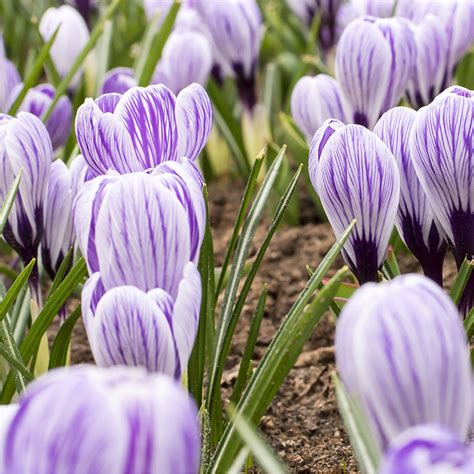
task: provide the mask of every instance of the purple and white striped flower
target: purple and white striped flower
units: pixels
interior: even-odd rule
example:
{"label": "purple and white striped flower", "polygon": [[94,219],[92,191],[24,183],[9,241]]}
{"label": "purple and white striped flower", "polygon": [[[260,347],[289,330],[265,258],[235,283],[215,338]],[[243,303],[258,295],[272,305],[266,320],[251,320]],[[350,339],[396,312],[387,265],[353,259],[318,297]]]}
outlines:
{"label": "purple and white striped flower", "polygon": [[119,473],[197,473],[199,468],[200,436],[196,405],[178,383],[163,375],[149,375],[140,370],[121,367],[106,370],[90,366],[77,366],[71,368],[54,370],[32,383],[20,399],[18,409],[7,430],[5,443],[1,446],[5,462],[5,472],[47,474],[54,472],[76,474]]}
{"label": "purple and white striped flower", "polygon": [[[198,258],[204,230],[205,208],[199,186],[183,166],[175,163],[162,166],[155,175],[143,173],[111,177],[107,176],[99,177],[84,185],[78,196],[75,206],[75,225],[79,238],[79,245],[93,274],[83,290],[83,315],[92,351],[97,363],[104,366],[122,364],[143,366],[152,371],[158,371],[179,377],[185,369],[193,346],[198,324],[201,295],[201,280],[195,264]],[[86,233],[79,234],[88,225],[90,230]]]}
{"label": "purple and white striped flower", "polygon": [[81,155],[73,161],[70,170],[62,160],[57,160],[52,163],[45,201],[44,226],[44,232],[41,245],[42,261],[44,267],[53,280],[66,255],[75,244],[75,235],[73,227],[73,220],[72,207],[75,196],[85,180],[87,164]]}
{"label": "purple and white striped flower", "polygon": [[412,78],[408,84],[407,95],[408,99],[413,106],[418,108],[428,104],[445,88],[446,72],[448,60],[448,39],[444,29],[443,23],[435,16],[430,14],[419,24],[413,26],[414,35],[416,46],[416,60]]}
{"label": "purple and white striped flower", "polygon": [[400,203],[397,216],[396,225],[400,235],[405,243],[420,263],[425,274],[442,286],[442,278],[443,264],[446,251],[446,246],[443,233],[433,214],[431,206],[416,174],[412,161],[410,149],[410,138],[413,125],[417,115],[414,110],[404,107],[396,107],[385,113],[375,126],[374,133],[379,136],[393,153],[400,173]]}
{"label": "purple and white striped flower", "polygon": [[50,139],[46,128],[37,117],[28,113],[22,112],[15,118],[0,113],[0,200],[4,201],[13,184],[15,177],[22,171],[22,176],[17,195],[4,230],[4,238],[20,256],[24,262],[28,263],[37,256],[38,247],[42,237],[44,221],[44,205],[53,152]]}
{"label": "purple and white striped flower", "polygon": [[348,124],[352,117],[352,112],[337,81],[333,78],[324,74],[320,74],[314,77],[306,76],[298,81],[293,90],[291,98],[291,109],[292,115],[297,125],[303,132],[308,142],[310,142],[314,134],[323,124],[328,119],[336,119]]}
{"label": "purple and white striped flower", "polygon": [[350,395],[358,399],[383,452],[402,431],[419,424],[436,423],[450,430],[461,440],[466,440],[471,420],[472,399],[471,384],[471,370],[466,335],[457,310],[450,298],[438,285],[424,276],[413,274],[402,276],[382,284],[368,284],[361,287],[344,307],[336,328],[336,362],[342,380]]}
{"label": "purple and white striped flower", "polygon": [[474,464],[474,451],[448,430],[438,425],[420,425],[405,431],[395,439],[385,457],[379,474],[393,474],[406,473],[419,474],[434,473],[471,474]]}
{"label": "purple and white striped flower", "polygon": [[338,45],[336,56],[336,76],[347,98],[353,109],[353,118],[351,122],[372,128],[380,116],[398,103],[404,94],[408,83],[412,76],[416,55],[416,47],[413,33],[408,21],[400,18],[378,19],[371,17],[367,17],[353,21],[345,30]]}
{"label": "purple and white striped flower", "polygon": [[[420,109],[413,125],[410,148],[414,167],[423,188],[428,198],[434,213],[453,246],[457,262],[460,266],[465,257],[474,258],[474,148],[473,144],[474,130],[474,94],[469,90],[459,87],[453,87],[440,94],[430,105]],[[474,278],[471,278],[461,303],[462,310],[466,314],[473,305],[474,293]]]}
{"label": "purple and white striped flower", "polygon": [[323,49],[328,50],[336,43],[336,19],[339,8],[343,4],[343,0],[287,0],[287,3],[290,8],[299,18],[302,22],[310,27],[316,14],[320,15],[321,26],[320,24],[319,38]]}
{"label": "purple and white striped flower", "polygon": [[213,56],[210,44],[206,36],[198,32],[192,31],[187,31],[183,32],[178,30],[173,32],[168,39],[163,51],[162,57],[155,71],[152,81],[155,85],[161,83],[165,85],[176,94],[185,88],[194,83],[204,86],[207,84],[213,65]]}
{"label": "purple and white striped flower", "polygon": [[[77,10],[69,5],[63,5],[58,8],[51,7],[43,14],[39,26],[40,33],[46,42],[52,37],[58,27],[60,27],[54,43],[51,48],[50,53],[51,57],[60,76],[64,78],[69,72],[72,66],[85,46],[89,39],[89,31],[86,22]],[[77,87],[80,81],[81,75],[81,70],[74,77],[69,86],[73,89]]]}
{"label": "purple and white striped flower", "polygon": [[3,38],[0,34],[0,112],[6,112],[10,95],[13,90],[21,80],[20,76],[16,67],[12,62],[7,59],[4,45]]}
{"label": "purple and white striped flower", "polygon": [[263,29],[261,12],[255,0],[234,0],[230,2],[223,2],[219,0],[196,0],[196,8],[199,12],[208,30],[214,44],[214,50],[220,51],[222,59],[229,65],[235,76],[243,105],[252,111],[257,102],[255,84],[259,54],[262,38]]}
{"label": "purple and white striped flower", "polygon": [[[72,106],[68,96],[61,96],[49,119],[46,123],[46,127],[50,136],[54,151],[63,146],[66,142],[71,131],[72,121]],[[28,112],[40,118],[46,111],[53,100],[56,92],[54,87],[49,84],[41,84],[30,89],[20,106],[19,111]],[[15,88],[12,93],[10,100],[11,105],[20,93],[23,86],[21,82]]]}
{"label": "purple and white striped flower", "polygon": [[103,83],[101,89],[101,95],[106,94],[115,93],[124,95],[129,89],[138,86],[138,82],[135,77],[133,69],[124,67],[117,67],[107,72],[104,77]]}
{"label": "purple and white striped flower", "polygon": [[335,131],[324,146],[317,168],[315,189],[319,195],[322,204],[335,233],[338,238],[353,220],[357,220],[355,227],[344,247],[343,252],[346,261],[361,284],[370,281],[377,281],[379,268],[384,262],[390,237],[394,224],[399,201],[400,177],[394,157],[385,144],[373,133],[360,125],[348,125]]}
{"label": "purple and white striped flower", "polygon": [[180,92],[177,97],[165,86],[160,85],[143,88],[135,87],[123,94],[105,94],[95,100],[89,98],[78,110],[75,126],[79,147],[91,170],[97,176],[112,170],[122,173],[149,170],[166,161],[176,161],[184,157],[194,162],[206,144],[212,128],[212,106],[206,91],[199,84],[193,84]]}

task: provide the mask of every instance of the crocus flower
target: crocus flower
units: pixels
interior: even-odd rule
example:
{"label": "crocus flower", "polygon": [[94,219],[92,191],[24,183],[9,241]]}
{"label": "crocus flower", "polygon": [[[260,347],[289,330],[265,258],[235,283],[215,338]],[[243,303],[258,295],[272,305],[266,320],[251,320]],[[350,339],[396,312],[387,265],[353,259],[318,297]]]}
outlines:
{"label": "crocus flower", "polygon": [[379,474],[391,474],[408,473],[417,474],[436,473],[471,474],[474,466],[474,451],[466,445],[449,431],[439,425],[421,425],[407,430],[394,440],[391,447],[386,455]]}
{"label": "crocus flower", "polygon": [[71,368],[54,370],[32,383],[20,399],[16,414],[9,424],[5,443],[2,447],[5,461],[5,471],[13,474],[26,473],[44,474],[57,473],[82,474],[115,473],[119,474],[162,473],[197,473],[199,466],[200,438],[195,404],[178,383],[163,375],[149,375],[139,369],[117,368],[106,370],[90,366],[77,366]]}
{"label": "crocus flower", "polygon": [[0,34],[0,112],[7,112],[8,103],[10,94],[21,80],[20,76],[16,67],[12,62],[7,59],[4,45],[3,38]]}
{"label": "crocus flower", "polygon": [[145,88],[132,88],[123,95],[117,94],[105,94],[95,100],[89,99],[79,108],[76,119],[76,133],[80,149],[92,172],[97,175],[103,174],[111,169],[123,173],[153,169],[158,165],[166,161],[175,161],[184,156],[194,162],[204,147],[212,128],[212,106],[206,91],[199,84],[193,84],[180,92],[177,97],[163,85],[152,86]]}
{"label": "crocus flower", "polygon": [[352,113],[347,103],[343,93],[337,81],[333,78],[324,74],[320,74],[314,77],[306,76],[300,79],[293,90],[291,98],[291,111],[297,125],[303,132],[308,142],[310,141],[315,133],[323,124],[326,119],[336,119],[346,123],[350,121],[352,117]]}
{"label": "crocus flower", "polygon": [[103,83],[101,89],[101,94],[109,94],[111,93],[124,94],[130,89],[137,86],[138,83],[135,77],[133,69],[124,67],[117,67],[107,72],[104,77]]}
{"label": "crocus flower", "polygon": [[443,23],[435,16],[430,14],[418,25],[413,25],[414,36],[416,44],[416,60],[412,78],[408,84],[407,96],[410,102],[413,106],[418,108],[428,104],[444,89],[446,78],[446,71],[448,59],[448,39],[445,33]]}
{"label": "crocus flower", "polygon": [[373,133],[359,125],[348,125],[335,131],[324,146],[317,168],[315,189],[319,195],[322,204],[335,233],[338,238],[353,220],[357,220],[355,227],[344,247],[343,253],[346,261],[361,284],[370,281],[377,281],[378,270],[383,263],[394,224],[399,201],[400,177],[394,157],[385,144]]}
{"label": "crocus flower", "polygon": [[63,161],[57,160],[52,163],[44,205],[45,211],[44,233],[41,245],[42,262],[50,277],[54,278],[66,255],[75,243],[75,235],[73,227],[72,205],[77,192],[85,180],[86,170],[85,160],[80,156],[73,161],[70,170]]}
{"label": "crocus flower", "polygon": [[263,29],[261,13],[255,0],[235,0],[231,2],[223,2],[219,0],[198,0],[196,7],[204,21],[215,45],[215,49],[220,51],[222,57],[233,70],[243,105],[252,111],[257,102],[255,87],[256,74]]}
{"label": "crocus flower", "polygon": [[343,0],[287,0],[287,4],[295,14],[299,17],[302,22],[310,27],[316,14],[320,14],[320,22],[321,24],[319,34],[320,41],[323,49],[328,50],[336,43],[336,19],[339,8],[343,4]]}
{"label": "crocus flower", "polygon": [[[80,235],[79,245],[91,268],[96,271],[85,286],[82,297],[85,324],[93,354],[98,364],[105,366],[120,364],[145,366],[148,370],[162,372],[179,377],[185,369],[194,343],[199,317],[201,294],[201,280],[195,265],[202,240],[205,208],[199,187],[192,176],[187,175],[183,165],[176,164],[163,167],[154,176],[144,173],[112,178],[107,176],[99,177],[84,185],[77,198],[75,208],[75,228]],[[83,230],[87,222],[95,224],[87,236]],[[104,188],[100,182],[108,182]]]}
{"label": "crocus flower", "polygon": [[161,83],[165,85],[176,94],[191,84],[195,83],[205,86],[209,78],[213,65],[213,56],[210,44],[206,36],[198,32],[192,31],[183,32],[178,30],[173,32],[168,39],[165,45],[161,59],[155,71],[152,81],[155,85]]}
{"label": "crocus flower", "polygon": [[[70,134],[72,122],[72,106],[68,96],[61,96],[49,119],[46,123],[46,127],[50,136],[54,151],[63,146],[66,142]],[[49,84],[41,84],[30,89],[20,106],[19,111],[23,111],[31,113],[39,118],[44,114],[53,100],[56,92],[54,87]],[[12,105],[18,95],[22,91],[23,84],[19,83],[15,88],[12,93],[10,101]]]}
{"label": "crocus flower", "polygon": [[[41,19],[39,26],[40,33],[45,41],[48,41],[53,35],[58,27],[60,27],[54,43],[50,51],[51,57],[60,76],[64,78],[69,72],[77,58],[84,48],[89,39],[89,32],[85,21],[76,9],[68,5],[63,5],[58,8],[50,7],[44,14]],[[75,76],[71,82],[70,87],[75,88],[79,85],[81,74],[80,70]]]}
{"label": "crocus flower", "polygon": [[371,17],[367,17],[353,21],[345,30],[339,42],[336,54],[336,76],[347,98],[353,109],[353,118],[351,122],[372,128],[383,113],[397,104],[402,97],[412,76],[416,52],[414,36],[408,21],[400,18],[378,19]]}
{"label": "crocus flower", "polygon": [[44,203],[52,158],[52,146],[47,130],[40,120],[30,113],[22,112],[15,118],[0,113],[0,200],[4,201],[13,184],[15,177],[23,170],[18,192],[3,233],[5,239],[19,255],[25,263],[29,263],[36,256],[43,232],[43,225]]}
{"label": "crocus flower", "polygon": [[415,172],[410,151],[410,136],[417,114],[414,110],[404,107],[396,107],[385,113],[377,123],[374,131],[385,143],[392,152],[396,160],[400,174],[400,203],[397,216],[396,225],[400,235],[407,246],[418,260],[423,268],[425,274],[441,285],[443,265],[446,249],[444,234],[435,219],[426,195]]}
{"label": "crocus flower", "polygon": [[18,409],[18,404],[11,404],[9,405],[1,405],[0,408],[0,463],[0,472],[4,473],[4,451],[3,446],[5,446],[8,429],[11,421],[15,415]]}
{"label": "crocus flower", "polygon": [[77,9],[81,14],[84,18],[86,22],[89,22],[90,17],[91,13],[97,6],[97,0],[67,0],[67,3],[71,4],[77,8]]}
{"label": "crocus flower", "polygon": [[[474,161],[473,142],[474,96],[472,92],[460,87],[453,87],[438,96],[430,105],[420,109],[413,125],[410,148],[414,167],[423,188],[428,198],[434,213],[453,246],[457,264],[461,265],[465,257],[474,258]],[[470,278],[461,303],[462,312],[466,314],[473,307],[474,291],[474,277]]]}
{"label": "crocus flower", "polygon": [[472,395],[471,390],[471,370],[466,335],[455,306],[447,294],[436,284],[424,276],[413,274],[402,276],[382,284],[368,284],[361,287],[343,308],[336,329],[336,362],[342,380],[350,395],[357,398],[382,451],[403,431],[418,424],[437,423],[452,431],[460,439],[465,441],[471,420]]}

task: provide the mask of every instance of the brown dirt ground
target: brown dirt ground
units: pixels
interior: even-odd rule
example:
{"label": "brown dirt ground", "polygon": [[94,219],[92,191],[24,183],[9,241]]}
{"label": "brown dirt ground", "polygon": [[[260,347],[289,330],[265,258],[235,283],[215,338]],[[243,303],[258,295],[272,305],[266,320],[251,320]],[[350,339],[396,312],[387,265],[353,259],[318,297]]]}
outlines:
{"label": "brown dirt ground", "polygon": [[[332,473],[357,471],[357,464],[337,408],[331,376],[335,369],[334,350],[334,317],[329,312],[321,321],[310,338],[296,364],[285,381],[262,421],[261,428],[270,443],[292,473]],[[250,319],[264,283],[269,287],[265,314],[253,360],[255,365],[262,356],[281,323],[308,279],[306,265],[317,266],[335,241],[330,225],[315,222],[311,204],[303,199],[302,214],[303,223],[299,228],[282,227],[276,234],[250,292],[242,317],[237,326],[232,349],[223,378],[223,399],[228,396],[237,374],[239,361],[245,346]],[[210,212],[217,266],[222,261],[242,197],[242,188],[225,180],[210,186]],[[72,344],[72,363],[93,362],[82,323],[76,326]],[[418,264],[411,257],[405,256],[400,261],[403,272],[420,271]],[[257,232],[253,254],[264,237],[267,225],[265,218]],[[445,270],[447,281],[452,280],[455,271],[451,258]],[[343,260],[339,258],[334,268],[340,268]]]}

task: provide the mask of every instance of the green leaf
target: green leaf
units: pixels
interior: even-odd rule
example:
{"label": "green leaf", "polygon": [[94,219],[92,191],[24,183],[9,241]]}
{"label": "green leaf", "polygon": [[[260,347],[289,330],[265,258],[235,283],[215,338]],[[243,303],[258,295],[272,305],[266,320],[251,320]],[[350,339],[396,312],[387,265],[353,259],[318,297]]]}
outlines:
{"label": "green leaf", "polygon": [[289,146],[292,151],[293,155],[297,158],[299,162],[304,162],[307,160],[309,152],[309,148],[304,137],[298,129],[295,123],[293,118],[283,112],[280,112],[279,116],[281,124],[285,133],[285,136],[288,140]]}
{"label": "green leaf", "polygon": [[241,360],[237,378],[233,388],[231,399],[231,403],[236,404],[239,402],[241,395],[247,383],[248,379],[249,370],[258,335],[263,317],[265,308],[266,299],[268,292],[267,286],[265,285],[259,298],[255,312],[251,322],[248,336],[244,352]]}
{"label": "green leaf", "polygon": [[[334,247],[311,278],[288,314],[264,355],[247,387],[237,408],[240,413],[253,423],[258,424],[261,417],[265,412],[302,351],[305,343],[309,338],[329,306],[342,280],[349,272],[348,267],[343,267],[317,295],[309,306],[306,306],[330,265],[330,259],[334,260],[338,252],[343,247],[340,241]],[[225,472],[240,448],[241,444],[236,432],[235,427],[229,424],[226,429],[217,448],[209,473],[216,473]]]}
{"label": "green leaf", "polygon": [[104,28],[104,32],[99,44],[98,49],[98,57],[97,64],[98,68],[96,78],[96,95],[99,95],[101,88],[103,83],[104,77],[109,68],[109,61],[111,50],[111,44],[113,36],[113,27],[114,25],[112,21],[108,20],[105,24]]}
{"label": "green leaf", "polygon": [[225,92],[218,87],[214,80],[210,79],[208,83],[207,92],[214,106],[214,120],[232,152],[232,157],[234,158],[236,166],[242,178],[247,181],[250,171],[250,167],[242,135],[241,123],[232,115],[232,111],[233,105],[228,103],[225,96]]}
{"label": "green leaf", "polygon": [[18,296],[21,291],[26,284],[36,264],[36,260],[32,258],[32,260],[22,271],[16,280],[12,284],[8,290],[4,297],[0,303],[0,321],[4,319],[13,303],[14,303]]}
{"label": "green leaf", "polygon": [[47,299],[55,292],[59,285],[64,279],[68,270],[70,267],[74,251],[72,247],[71,247],[68,252],[65,256],[60,266],[52,283]]}
{"label": "green leaf", "polygon": [[210,369],[210,375],[206,403],[206,407],[211,417],[213,440],[216,440],[215,433],[216,424],[219,420],[221,415],[221,408],[218,402],[220,394],[220,388],[225,359],[228,353],[235,323],[233,312],[237,293],[244,266],[249,254],[253,240],[267,202],[279,172],[286,150],[285,145],[266,175],[258,194],[251,208],[238,242],[230,274],[230,278],[225,293],[217,333],[214,355]]}
{"label": "green leaf", "polygon": [[390,246],[387,253],[387,257],[384,263],[382,268],[382,272],[388,280],[395,278],[401,274],[399,266],[393,249]]}
{"label": "green leaf", "polygon": [[[207,186],[204,186],[203,193],[206,206],[206,225],[205,234],[201,250],[199,265],[199,271],[201,275],[202,285],[202,296],[201,309],[198,329],[196,339],[188,366],[188,388],[199,407],[202,403],[202,397],[205,361],[206,357],[206,350],[211,350],[213,346],[215,327],[214,317],[215,303],[214,294],[215,290],[213,245],[208,204],[208,195]],[[210,336],[208,340],[208,333]]]}
{"label": "green leaf", "polygon": [[[87,274],[87,268],[83,258],[78,260],[64,280],[46,302],[43,308],[32,325],[29,331],[23,340],[20,347],[20,351],[25,364],[28,364],[30,360],[37,352],[42,338],[56,315],[77,286]],[[11,376],[9,376],[5,384],[0,401],[2,404],[9,403],[13,395],[14,389],[12,383]]]}
{"label": "green leaf", "polygon": [[217,299],[223,286],[227,273],[228,266],[233,255],[238,239],[242,224],[252,199],[256,187],[259,174],[261,168],[265,157],[265,152],[257,157],[252,168],[250,176],[247,182],[242,201],[229,243],[225,255],[215,293]]}
{"label": "green leaf", "polygon": [[347,431],[358,460],[361,471],[367,474],[376,474],[381,455],[372,433],[368,426],[357,401],[349,396],[336,375],[334,375],[334,382],[336,390],[336,395],[340,412],[344,421],[345,427]]}
{"label": "green leaf", "polygon": [[[145,36],[142,53],[143,59],[138,62],[137,67],[137,77],[140,86],[148,86],[153,76],[157,64],[161,56],[166,42],[172,30],[181,5],[180,2],[175,1],[172,6],[160,28],[159,32],[152,42],[147,36],[151,36],[154,28],[150,27],[147,32],[149,34]],[[151,21],[157,23],[155,18]]]}
{"label": "green leaf", "polygon": [[60,26],[58,27],[48,42],[44,44],[28,76],[24,81],[23,87],[8,111],[7,114],[14,116],[17,112],[29,90],[37,84],[37,80],[41,73],[43,68],[43,66],[49,57],[49,52],[53,45],[58,33]]}
{"label": "green leaf", "polygon": [[238,412],[237,412],[233,406],[229,406],[229,410],[231,417],[231,422],[244,443],[253,454],[264,472],[275,474],[285,474],[287,471],[271,448],[267,444],[257,432],[255,428]]}
{"label": "green leaf", "polygon": [[474,261],[470,261],[465,259],[459,270],[458,274],[451,290],[450,295],[455,304],[458,304],[463,294],[469,279],[474,268]]}
{"label": "green leaf", "polygon": [[22,171],[21,169],[14,181],[11,188],[8,193],[2,206],[0,213],[0,233],[3,233],[4,228],[6,224],[18,191],[20,182],[22,177]]}
{"label": "green leaf", "polygon": [[474,335],[474,308],[472,308],[468,314],[464,322],[464,327],[466,331],[468,340],[470,340]]}
{"label": "green leaf", "polygon": [[81,306],[78,306],[61,326],[54,340],[51,351],[49,366],[49,370],[59,367],[63,367],[66,365],[69,351],[71,338],[73,330],[77,322],[81,315]]}
{"label": "green leaf", "polygon": [[120,0],[112,0],[112,2],[105,11],[104,14],[96,24],[90,35],[89,39],[82,51],[77,57],[68,73],[62,81],[57,86],[55,95],[48,108],[45,112],[42,117],[43,122],[46,123],[53,112],[59,100],[67,91],[69,85],[87,57],[90,52],[92,51],[103,32],[107,21],[112,17],[120,2]]}
{"label": "green leaf", "polygon": [[474,89],[474,49],[471,48],[471,50],[462,60],[459,64],[456,71],[456,77],[457,79],[456,84],[467,88],[471,90]]}

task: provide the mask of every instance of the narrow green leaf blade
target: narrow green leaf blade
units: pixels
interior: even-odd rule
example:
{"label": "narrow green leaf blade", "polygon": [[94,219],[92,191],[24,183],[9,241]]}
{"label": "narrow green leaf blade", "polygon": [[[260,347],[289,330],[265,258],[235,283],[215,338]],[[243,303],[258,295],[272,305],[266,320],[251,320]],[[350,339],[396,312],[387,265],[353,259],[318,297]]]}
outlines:
{"label": "narrow green leaf blade", "polygon": [[7,195],[0,212],[0,233],[3,233],[4,228],[6,224],[14,202],[18,191],[20,182],[22,177],[22,171],[21,169],[14,181],[12,186]]}
{"label": "narrow green leaf blade", "polygon": [[55,338],[52,346],[49,365],[49,370],[59,367],[64,367],[66,364],[73,330],[77,322],[81,315],[81,306],[78,306],[62,325]]}
{"label": "narrow green leaf blade", "polygon": [[469,279],[474,268],[474,261],[470,261],[465,259],[459,270],[458,274],[451,290],[450,295],[455,304],[458,304],[463,294]]}

